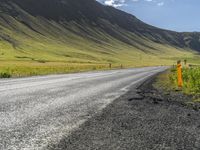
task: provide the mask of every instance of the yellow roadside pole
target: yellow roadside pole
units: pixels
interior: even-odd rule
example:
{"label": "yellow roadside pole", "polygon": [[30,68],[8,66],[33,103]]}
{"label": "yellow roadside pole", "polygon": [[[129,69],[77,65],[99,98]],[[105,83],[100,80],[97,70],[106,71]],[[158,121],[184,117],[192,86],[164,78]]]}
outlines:
{"label": "yellow roadside pole", "polygon": [[178,80],[178,87],[181,89],[183,87],[183,83],[182,72],[182,68],[181,61],[179,61],[177,62],[177,66]]}

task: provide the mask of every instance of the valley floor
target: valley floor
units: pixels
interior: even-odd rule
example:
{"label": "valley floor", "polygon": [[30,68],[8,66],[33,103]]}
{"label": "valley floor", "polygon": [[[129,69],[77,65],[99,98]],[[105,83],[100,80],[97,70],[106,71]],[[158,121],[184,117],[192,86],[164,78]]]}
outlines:
{"label": "valley floor", "polygon": [[[134,60],[124,58],[119,61],[115,62],[103,61],[92,62],[88,61],[89,62],[83,61],[85,62],[77,61],[53,61],[41,60],[35,61],[19,59],[21,60],[0,60],[0,78],[17,77],[37,76],[38,75],[59,74],[61,74],[79,72],[87,71],[102,70],[116,69],[127,68],[139,67],[154,66],[171,66],[176,63],[177,60],[180,59],[184,60],[185,58],[182,56],[178,58],[174,57],[175,58],[165,58],[153,56],[144,56],[140,59],[141,58],[133,59]],[[190,60],[187,62],[194,63],[199,63],[199,57],[198,55],[195,59],[195,56],[190,56],[188,60]]]}
{"label": "valley floor", "polygon": [[[158,64],[153,62],[148,64],[145,60],[143,63],[139,64],[133,62],[132,64],[126,64],[103,62],[90,63],[80,62],[53,62],[44,61],[44,62],[24,61],[0,61],[0,78],[17,77],[37,76],[38,75],[58,74],[62,74],[80,72],[90,71],[101,70],[120,69],[127,68],[139,67],[150,66],[161,66]],[[171,63],[167,63],[164,65],[171,64],[172,64],[172,62]]]}

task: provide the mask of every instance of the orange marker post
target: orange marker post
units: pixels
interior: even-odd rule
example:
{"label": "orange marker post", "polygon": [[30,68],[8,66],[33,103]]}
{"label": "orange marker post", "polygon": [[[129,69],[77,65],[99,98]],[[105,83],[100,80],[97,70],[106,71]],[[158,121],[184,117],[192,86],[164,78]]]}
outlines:
{"label": "orange marker post", "polygon": [[183,87],[183,83],[182,72],[182,68],[181,61],[179,61],[177,62],[177,66],[178,80],[178,87],[181,88]]}

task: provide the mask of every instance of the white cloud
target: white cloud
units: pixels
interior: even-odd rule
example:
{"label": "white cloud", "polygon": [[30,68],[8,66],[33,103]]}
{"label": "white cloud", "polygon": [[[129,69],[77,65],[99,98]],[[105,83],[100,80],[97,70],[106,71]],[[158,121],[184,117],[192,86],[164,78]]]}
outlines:
{"label": "white cloud", "polygon": [[118,7],[126,5],[125,2],[126,4],[126,0],[105,0],[104,3],[104,4],[109,6]]}
{"label": "white cloud", "polygon": [[[126,5],[131,3],[129,2],[135,2],[133,3],[139,2],[143,2],[141,1],[151,3],[156,3],[154,4],[158,6],[162,6],[166,3],[163,2],[166,0],[96,0],[99,1],[105,4],[106,5],[116,7],[126,6]],[[175,0],[170,0],[173,1]]]}

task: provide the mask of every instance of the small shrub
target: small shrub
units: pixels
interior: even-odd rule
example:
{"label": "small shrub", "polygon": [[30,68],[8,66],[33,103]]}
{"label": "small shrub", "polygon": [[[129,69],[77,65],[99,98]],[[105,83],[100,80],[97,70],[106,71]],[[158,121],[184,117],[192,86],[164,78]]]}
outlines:
{"label": "small shrub", "polygon": [[97,69],[94,65],[92,69],[93,70],[97,70]]}
{"label": "small shrub", "polygon": [[46,61],[44,60],[38,60],[39,63],[46,63]]}
{"label": "small shrub", "polygon": [[0,73],[0,78],[11,78],[11,74],[7,72],[4,72]]}

